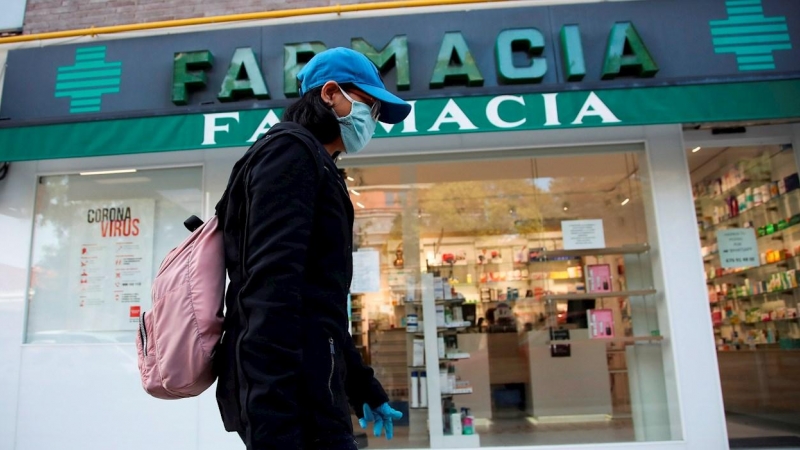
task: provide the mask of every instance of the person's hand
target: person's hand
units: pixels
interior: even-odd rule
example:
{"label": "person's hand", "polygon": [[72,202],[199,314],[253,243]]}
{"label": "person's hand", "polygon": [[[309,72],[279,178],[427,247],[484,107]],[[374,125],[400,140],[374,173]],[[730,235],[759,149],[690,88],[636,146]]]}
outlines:
{"label": "person's hand", "polygon": [[375,437],[380,437],[384,428],[386,431],[386,439],[393,439],[393,420],[402,418],[403,414],[391,407],[388,403],[383,403],[378,409],[372,409],[366,402],[363,406],[364,417],[358,420],[362,428],[366,429],[369,422],[374,422],[374,426],[373,433]]}

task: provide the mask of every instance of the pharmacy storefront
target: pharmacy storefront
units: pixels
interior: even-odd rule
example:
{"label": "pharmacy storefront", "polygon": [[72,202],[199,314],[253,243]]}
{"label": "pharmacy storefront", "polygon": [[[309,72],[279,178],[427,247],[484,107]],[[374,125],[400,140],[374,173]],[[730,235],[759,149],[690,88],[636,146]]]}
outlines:
{"label": "pharmacy storefront", "polygon": [[84,38],[75,41],[0,48],[6,66],[0,103],[0,164],[10,162],[0,186],[0,399],[0,447],[21,450],[73,446],[88,449],[241,449],[239,437],[224,433],[212,390],[197,398],[170,402],[149,398],[140,387],[134,343],[141,313],[150,309],[149,287],[162,257],[188,234],[181,223],[191,215],[210,217],[236,159],[279,120],[297,93],[296,74],[315,53],[330,47],[347,46],[366,54],[382,72],[387,87],[413,103],[412,113],[399,125],[380,124],[368,149],[339,161],[356,210],[354,276],[351,298],[351,334],[403,416],[392,441],[359,435],[362,448],[497,448],[718,449],[733,441],[761,446],[800,444],[800,322],[798,318],[800,243],[800,184],[797,167],[800,134],[800,13],[790,0],[659,0],[540,6],[518,3],[411,9]]}

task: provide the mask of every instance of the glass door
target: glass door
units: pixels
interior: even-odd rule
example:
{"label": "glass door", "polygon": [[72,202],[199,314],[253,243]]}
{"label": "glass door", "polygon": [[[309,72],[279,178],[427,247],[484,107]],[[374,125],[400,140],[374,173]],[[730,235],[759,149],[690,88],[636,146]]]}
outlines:
{"label": "glass door", "polygon": [[708,291],[709,312],[713,322],[728,432],[732,445],[753,447],[800,446],[800,342],[800,322],[798,318],[800,242],[800,187],[793,148],[789,145],[771,146],[700,148],[687,149]]}

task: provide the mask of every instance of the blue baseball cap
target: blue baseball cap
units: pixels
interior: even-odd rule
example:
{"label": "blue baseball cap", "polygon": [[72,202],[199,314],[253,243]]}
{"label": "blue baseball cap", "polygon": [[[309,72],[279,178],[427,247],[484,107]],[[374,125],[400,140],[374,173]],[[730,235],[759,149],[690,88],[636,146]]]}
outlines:
{"label": "blue baseball cap", "polygon": [[381,103],[379,121],[389,124],[395,124],[403,121],[411,111],[411,105],[386,90],[376,66],[364,55],[351,49],[339,47],[327,50],[314,56],[298,74],[297,78],[300,82],[300,94],[302,95],[312,89],[322,86],[329,81],[333,81],[339,84],[352,84]]}

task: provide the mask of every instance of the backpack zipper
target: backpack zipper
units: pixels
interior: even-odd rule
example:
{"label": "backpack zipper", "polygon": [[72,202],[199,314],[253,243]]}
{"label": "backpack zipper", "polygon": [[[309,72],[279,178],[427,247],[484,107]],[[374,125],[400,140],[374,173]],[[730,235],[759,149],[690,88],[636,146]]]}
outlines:
{"label": "backpack zipper", "polygon": [[142,312],[140,319],[140,324],[139,328],[140,338],[142,342],[143,354],[145,356],[147,356],[147,333],[145,325],[145,312]]}
{"label": "backpack zipper", "polygon": [[331,361],[331,368],[328,381],[328,387],[331,397],[331,403],[335,404],[334,394],[332,390],[332,379],[334,374],[335,366],[335,353],[334,342],[332,338],[329,338],[330,349]]}

